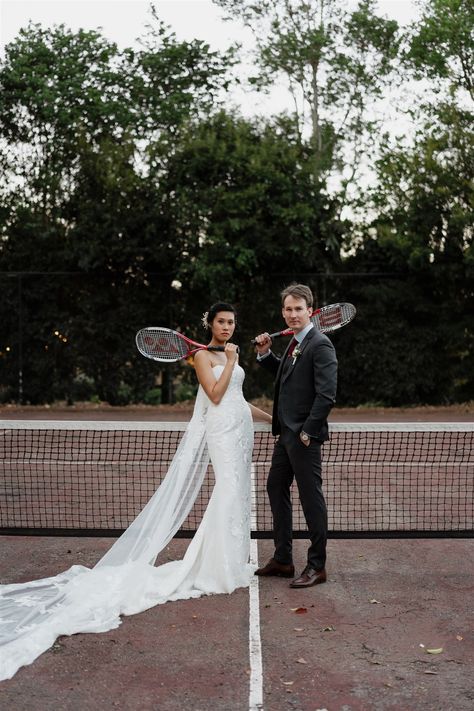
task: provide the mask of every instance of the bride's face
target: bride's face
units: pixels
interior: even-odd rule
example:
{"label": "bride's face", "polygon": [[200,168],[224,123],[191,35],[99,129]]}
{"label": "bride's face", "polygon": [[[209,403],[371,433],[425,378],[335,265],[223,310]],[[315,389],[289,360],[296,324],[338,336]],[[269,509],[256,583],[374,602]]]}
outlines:
{"label": "bride's face", "polygon": [[231,339],[235,329],[235,314],[231,312],[223,311],[217,313],[212,322],[211,327],[212,336],[216,341],[224,343]]}

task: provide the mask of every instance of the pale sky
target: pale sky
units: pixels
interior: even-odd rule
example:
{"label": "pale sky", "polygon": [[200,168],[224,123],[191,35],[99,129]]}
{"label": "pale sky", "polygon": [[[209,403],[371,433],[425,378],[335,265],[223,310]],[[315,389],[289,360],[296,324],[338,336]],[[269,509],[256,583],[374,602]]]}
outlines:
{"label": "pale sky", "polygon": [[[122,47],[133,45],[136,37],[142,34],[144,26],[149,19],[149,11],[150,2],[146,0],[0,0],[0,46],[2,47],[14,38],[20,28],[24,26],[31,20],[46,26],[63,23],[75,30],[80,27],[87,29],[102,27],[105,35]],[[195,38],[206,40],[213,48],[223,49],[232,41],[238,40],[247,41],[251,38],[250,33],[239,27],[236,22],[226,23],[222,21],[222,11],[210,0],[154,0],[154,4],[163,20],[173,28],[179,39],[189,40]],[[417,17],[417,11],[413,0],[379,0],[378,5],[380,13],[396,20],[402,24],[409,22]],[[357,4],[357,0],[346,0],[349,7]]]}
{"label": "pale sky", "polygon": [[[30,20],[46,27],[62,23],[74,30],[79,28],[90,29],[102,28],[102,33],[109,39],[116,42],[120,48],[133,45],[137,37],[144,34],[145,25],[150,21],[149,0],[0,0],[0,52],[17,34],[20,28],[26,26]],[[154,4],[165,23],[170,25],[180,40],[202,39],[210,44],[211,48],[224,50],[233,42],[241,42],[245,48],[251,49],[253,45],[251,32],[233,22],[223,22],[221,10],[209,0],[155,0]],[[292,110],[292,103],[284,87],[275,87],[270,96],[258,95],[236,87],[232,97],[233,101],[244,115],[251,115],[255,113],[272,113],[287,109]],[[380,13],[396,20],[401,24],[405,24],[417,18],[417,10],[413,0],[379,0],[378,5]],[[346,0],[349,7],[357,4],[356,0]]]}

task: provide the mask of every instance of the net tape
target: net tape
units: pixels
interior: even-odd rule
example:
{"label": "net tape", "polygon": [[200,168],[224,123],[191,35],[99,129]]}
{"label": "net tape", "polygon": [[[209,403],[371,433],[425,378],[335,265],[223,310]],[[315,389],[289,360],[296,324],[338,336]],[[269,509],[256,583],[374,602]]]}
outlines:
{"label": "net tape", "polygon": [[[117,535],[128,526],[151,496],[166,472],[187,423],[14,421],[0,423],[0,533]],[[331,439],[322,447],[324,488],[328,506],[329,532],[332,537],[474,536],[474,424],[467,423],[331,424]],[[272,520],[265,485],[274,444],[268,425],[256,424],[252,471],[253,537],[272,537]],[[180,533],[190,537],[199,524],[213,487],[213,474],[210,466],[202,490]],[[295,487],[292,494],[294,537],[307,537],[307,529]]]}

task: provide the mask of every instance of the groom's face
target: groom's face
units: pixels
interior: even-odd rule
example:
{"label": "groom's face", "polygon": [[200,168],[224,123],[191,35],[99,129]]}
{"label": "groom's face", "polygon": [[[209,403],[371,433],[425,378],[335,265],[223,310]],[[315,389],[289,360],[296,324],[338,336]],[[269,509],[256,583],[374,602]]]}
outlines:
{"label": "groom's face", "polygon": [[287,326],[297,333],[304,329],[309,324],[312,313],[312,308],[308,307],[305,299],[296,297],[289,295],[285,299],[282,309],[282,314]]}

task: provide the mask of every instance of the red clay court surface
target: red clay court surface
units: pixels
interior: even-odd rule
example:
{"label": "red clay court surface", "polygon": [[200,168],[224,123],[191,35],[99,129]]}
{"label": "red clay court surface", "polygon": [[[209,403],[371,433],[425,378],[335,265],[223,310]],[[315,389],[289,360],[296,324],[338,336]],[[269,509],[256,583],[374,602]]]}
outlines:
{"label": "red clay court surface", "polygon": [[[474,548],[472,540],[350,540],[330,540],[328,550],[328,584],[303,591],[292,590],[285,579],[259,580],[263,705],[264,710],[327,711],[452,711],[474,709],[474,626],[471,618],[474,589]],[[169,603],[124,620],[120,628],[102,635],[79,635],[61,639],[31,666],[21,669],[13,679],[0,684],[0,710],[23,711],[122,709],[129,711],[220,711],[249,709],[249,590],[242,589],[230,594]],[[76,563],[92,566],[110,546],[111,538],[54,538],[17,536],[0,538],[0,582],[17,582],[54,574]],[[69,408],[62,411],[3,408],[0,412],[1,419],[159,419],[172,420],[169,408],[143,408],[88,411]],[[393,411],[335,411],[332,421],[473,421],[474,410],[466,406],[458,409]],[[180,558],[188,541],[174,539],[159,560]],[[295,562],[298,572],[305,564],[306,541],[295,541]],[[259,561],[265,562],[272,554],[272,541],[258,541]],[[175,419],[188,419],[182,408]],[[443,649],[439,654],[429,654],[428,649]]]}

